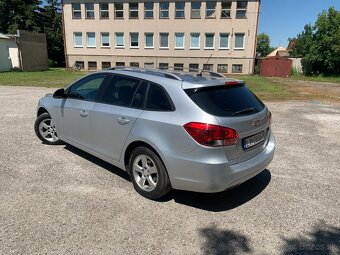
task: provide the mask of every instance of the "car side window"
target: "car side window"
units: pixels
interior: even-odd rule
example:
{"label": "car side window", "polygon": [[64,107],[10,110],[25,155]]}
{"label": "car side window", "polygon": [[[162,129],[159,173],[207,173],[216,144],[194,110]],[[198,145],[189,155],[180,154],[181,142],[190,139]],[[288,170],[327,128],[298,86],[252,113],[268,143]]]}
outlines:
{"label": "car side window", "polygon": [[165,91],[158,85],[150,82],[150,86],[148,92],[147,101],[146,106],[147,110],[160,111],[173,111],[173,108]]}
{"label": "car side window", "polygon": [[98,91],[107,75],[104,73],[101,74],[96,74],[85,77],[74,84],[68,89],[66,93],[69,98],[82,99],[80,100],[94,101],[97,97]]}
{"label": "car side window", "polygon": [[101,97],[100,102],[114,105],[131,107],[130,106],[133,98],[138,87],[141,82],[139,79],[117,75],[114,75],[105,87],[102,93]]}

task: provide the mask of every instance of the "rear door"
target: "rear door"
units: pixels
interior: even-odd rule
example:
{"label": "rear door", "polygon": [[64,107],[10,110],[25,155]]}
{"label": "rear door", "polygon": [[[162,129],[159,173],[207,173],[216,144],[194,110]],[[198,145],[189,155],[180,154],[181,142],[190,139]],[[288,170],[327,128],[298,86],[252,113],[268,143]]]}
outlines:
{"label": "rear door", "polygon": [[147,83],[143,82],[138,79],[121,75],[112,75],[102,92],[98,103],[95,104],[92,110],[91,127],[93,138],[93,148],[97,153],[110,158],[118,162],[126,140],[136,120],[141,114],[143,112],[144,100],[147,87]]}
{"label": "rear door", "polygon": [[214,115],[221,126],[232,128],[236,130],[239,136],[238,143],[234,146],[226,146],[224,147],[228,160],[232,163],[238,163],[244,161],[253,157],[262,151],[266,144],[270,130],[270,114],[268,110],[265,106],[245,85],[241,84],[235,85],[225,85],[205,88],[194,91],[186,90],[191,99],[202,109],[208,113]]}
{"label": "rear door", "polygon": [[57,119],[59,126],[58,134],[62,139],[64,138],[71,142],[91,149],[91,138],[90,121],[93,108],[100,89],[106,77],[105,72],[91,75],[85,77],[74,84],[66,90],[67,98],[62,101],[60,109],[57,112]]}

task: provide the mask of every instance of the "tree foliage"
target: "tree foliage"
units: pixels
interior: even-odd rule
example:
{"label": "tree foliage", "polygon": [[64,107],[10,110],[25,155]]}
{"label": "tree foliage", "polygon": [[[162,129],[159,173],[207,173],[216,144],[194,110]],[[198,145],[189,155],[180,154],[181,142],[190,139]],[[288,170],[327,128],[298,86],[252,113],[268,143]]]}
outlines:
{"label": "tree foliage", "polygon": [[6,34],[15,34],[18,29],[35,32],[40,32],[46,34],[49,59],[56,65],[64,65],[64,53],[63,44],[62,27],[61,4],[60,0],[49,0],[45,1],[37,0],[0,0],[0,23],[0,32]]}
{"label": "tree foliage", "polygon": [[300,57],[304,58],[302,59],[303,69],[305,74],[317,74],[322,73],[327,75],[340,74],[340,11],[335,10],[334,8],[330,8],[328,11],[324,11],[319,15],[315,25],[308,24],[304,27],[304,31],[295,38],[291,39],[295,42],[291,52],[292,56]]}
{"label": "tree foliage", "polygon": [[257,36],[257,46],[256,51],[258,56],[264,57],[268,55],[273,49],[270,45],[270,38],[266,33],[262,33]]}

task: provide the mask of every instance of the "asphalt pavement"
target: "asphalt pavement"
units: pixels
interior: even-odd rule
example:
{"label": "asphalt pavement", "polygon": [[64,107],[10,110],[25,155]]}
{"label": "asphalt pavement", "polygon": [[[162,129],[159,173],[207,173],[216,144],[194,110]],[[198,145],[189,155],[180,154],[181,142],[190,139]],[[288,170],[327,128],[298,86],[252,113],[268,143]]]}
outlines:
{"label": "asphalt pavement", "polygon": [[43,145],[35,135],[33,127],[38,99],[54,89],[19,87],[0,87],[0,254],[170,254],[340,254],[340,104],[311,101],[266,102],[273,115],[273,128],[277,142],[276,154],[272,163],[260,174],[237,188],[216,194],[203,194],[176,190],[160,201],[150,201],[135,193],[127,173],[69,145],[53,146]]}

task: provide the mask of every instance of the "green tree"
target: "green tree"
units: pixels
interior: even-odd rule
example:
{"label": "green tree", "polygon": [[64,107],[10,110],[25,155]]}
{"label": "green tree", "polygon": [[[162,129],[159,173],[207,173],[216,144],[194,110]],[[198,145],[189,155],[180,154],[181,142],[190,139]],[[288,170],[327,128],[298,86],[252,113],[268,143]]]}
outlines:
{"label": "green tree", "polygon": [[39,0],[0,0],[0,32],[7,33],[16,33],[17,29],[21,29],[31,31],[39,32],[41,28],[37,25],[37,21],[39,16],[38,7],[42,2]]}
{"label": "green tree", "polygon": [[294,39],[295,44],[293,47],[291,55],[303,58],[302,62],[305,75],[306,74],[317,74],[322,73],[327,75],[340,74],[340,12],[333,8],[329,8],[329,11],[323,11],[319,16],[314,26],[308,25],[305,26],[305,30]]}
{"label": "green tree", "polygon": [[266,33],[262,33],[257,36],[257,46],[256,51],[259,56],[264,57],[268,55],[273,49],[270,45],[270,38]]}
{"label": "green tree", "polygon": [[47,44],[49,59],[53,62],[52,65],[55,66],[59,66],[64,64],[64,49],[63,38],[62,23],[61,4],[60,0],[47,0],[46,5],[40,8],[40,16],[41,18],[39,23],[42,31],[46,34]]}

